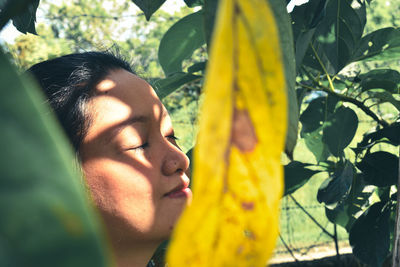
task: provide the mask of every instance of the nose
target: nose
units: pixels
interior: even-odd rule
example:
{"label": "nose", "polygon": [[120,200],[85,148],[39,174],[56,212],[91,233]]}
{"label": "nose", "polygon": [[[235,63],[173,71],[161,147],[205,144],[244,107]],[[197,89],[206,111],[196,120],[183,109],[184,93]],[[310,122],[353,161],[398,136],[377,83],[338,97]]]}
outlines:
{"label": "nose", "polygon": [[168,150],[165,156],[162,166],[162,171],[164,175],[168,176],[172,175],[176,173],[184,173],[188,170],[190,161],[186,154],[182,152],[178,146],[171,143],[169,143],[167,148]]}

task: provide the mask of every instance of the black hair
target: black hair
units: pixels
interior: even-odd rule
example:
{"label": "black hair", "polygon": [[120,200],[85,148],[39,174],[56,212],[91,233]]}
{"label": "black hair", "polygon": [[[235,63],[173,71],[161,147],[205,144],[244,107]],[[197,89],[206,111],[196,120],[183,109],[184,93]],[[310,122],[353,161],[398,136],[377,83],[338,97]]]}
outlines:
{"label": "black hair", "polygon": [[134,73],[129,63],[117,55],[110,52],[85,52],[81,53],[75,53],[44,61],[32,66],[28,70],[36,79],[47,97],[47,101],[55,112],[61,125],[64,129],[78,156],[79,156],[79,149],[90,125],[91,119],[87,111],[86,104],[92,95],[94,95],[93,88],[106,76],[113,70],[122,69]]}

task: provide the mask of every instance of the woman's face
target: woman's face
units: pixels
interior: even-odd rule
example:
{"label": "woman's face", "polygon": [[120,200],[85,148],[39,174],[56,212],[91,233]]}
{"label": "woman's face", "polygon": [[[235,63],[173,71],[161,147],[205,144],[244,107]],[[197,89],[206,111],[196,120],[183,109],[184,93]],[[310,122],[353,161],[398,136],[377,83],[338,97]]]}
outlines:
{"label": "woman's face", "polygon": [[175,141],[175,137],[170,118],[166,110],[149,84],[136,76],[124,70],[117,70],[112,72],[95,87],[96,93],[88,103],[88,111],[92,119],[90,127],[81,147],[82,164],[88,186],[94,201],[104,220],[108,231],[112,239],[117,238],[120,242],[125,238],[131,240],[158,242],[167,238],[183,208],[191,197],[191,192],[188,187],[189,179],[185,173],[188,169],[189,161],[185,154],[181,151]]}

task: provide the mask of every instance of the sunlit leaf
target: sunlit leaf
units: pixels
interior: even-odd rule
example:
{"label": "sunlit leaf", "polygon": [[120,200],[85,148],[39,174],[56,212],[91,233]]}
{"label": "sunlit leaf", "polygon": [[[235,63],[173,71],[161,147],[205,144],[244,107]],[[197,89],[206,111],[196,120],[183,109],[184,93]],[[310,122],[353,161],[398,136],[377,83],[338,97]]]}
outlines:
{"label": "sunlit leaf", "polygon": [[267,1],[249,0],[221,0],[218,13],[205,84],[205,99],[202,109],[198,139],[194,153],[194,197],[191,205],[183,214],[174,232],[167,260],[170,266],[264,266],[275,245],[278,232],[279,202],[283,192],[283,169],[280,162],[280,158],[285,142],[287,116],[285,80],[277,33],[274,18]]}
{"label": "sunlit leaf", "polygon": [[390,27],[377,30],[363,37],[360,41],[357,49],[354,53],[351,60],[353,61],[368,60],[366,61],[377,60],[395,60],[400,58],[400,29]]}

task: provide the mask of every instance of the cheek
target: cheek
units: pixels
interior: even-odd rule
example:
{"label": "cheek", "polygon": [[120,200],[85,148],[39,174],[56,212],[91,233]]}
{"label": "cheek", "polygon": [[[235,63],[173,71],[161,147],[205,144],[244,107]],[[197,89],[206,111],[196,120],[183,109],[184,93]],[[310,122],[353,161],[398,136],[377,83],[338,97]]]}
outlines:
{"label": "cheek", "polygon": [[135,168],[126,164],[105,159],[100,159],[85,163],[84,162],[83,167],[87,184],[89,188],[93,199],[97,207],[104,211],[118,213],[134,212],[141,209],[146,202],[147,208],[151,208],[152,202],[156,194],[155,187],[152,183],[151,179],[147,178],[151,175],[151,169],[140,167]]}

